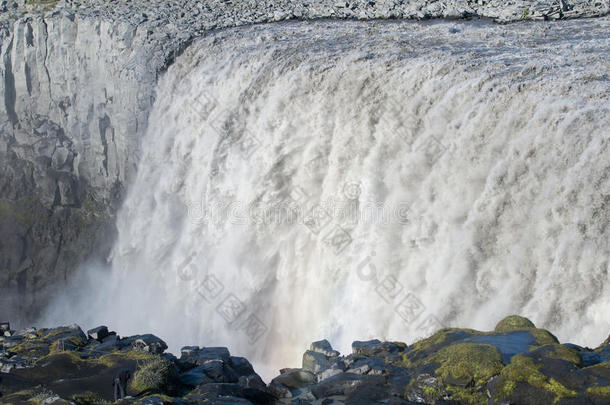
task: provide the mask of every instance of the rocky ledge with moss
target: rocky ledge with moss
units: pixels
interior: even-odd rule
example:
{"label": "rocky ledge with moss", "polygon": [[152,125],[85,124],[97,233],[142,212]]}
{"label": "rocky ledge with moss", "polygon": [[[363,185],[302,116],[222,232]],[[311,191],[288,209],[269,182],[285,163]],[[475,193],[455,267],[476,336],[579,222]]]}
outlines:
{"label": "rocky ledge with moss", "polygon": [[167,345],[158,337],[148,334],[121,338],[103,326],[84,332],[77,326],[37,330],[33,328],[18,332],[10,330],[9,324],[0,324],[0,364],[0,401],[4,404],[34,403],[45,404],[90,404],[109,403],[112,399],[112,382],[117,370],[127,368],[134,372],[127,388],[128,397],[120,403],[147,404],[346,404],[502,404],[535,405],[554,404],[565,405],[610,404],[610,338],[596,349],[584,348],[574,344],[562,343],[549,331],[537,328],[526,318],[511,316],[504,319],[490,332],[450,328],[439,331],[430,337],[410,345],[401,342],[357,341],[352,344],[352,353],[342,357],[326,340],[314,342],[304,354],[302,368],[284,369],[266,385],[246,358],[231,356],[227,348],[190,346],[182,348],[180,358],[165,352]]}

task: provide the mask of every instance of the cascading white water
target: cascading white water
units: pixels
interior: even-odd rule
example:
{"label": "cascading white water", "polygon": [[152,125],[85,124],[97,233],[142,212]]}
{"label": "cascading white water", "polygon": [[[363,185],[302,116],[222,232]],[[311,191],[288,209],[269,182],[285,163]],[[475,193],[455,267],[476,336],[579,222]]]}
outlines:
{"label": "cascading white water", "polygon": [[309,342],[325,337],[344,352],[355,339],[384,338],[409,342],[443,325],[491,328],[503,316],[516,312],[581,344],[596,345],[608,335],[610,302],[608,225],[610,216],[609,19],[574,23],[497,25],[479,22],[387,23],[323,22],[251,27],[212,33],[189,48],[161,79],[137,176],[118,218],[119,235],[113,256],[111,276],[95,277],[78,287],[83,296],[76,303],[57,302],[47,319],[78,320],[88,326],[103,322],[124,334],[152,332],[167,340],[174,351],[184,344],[222,345],[255,361],[257,368],[295,366]]}

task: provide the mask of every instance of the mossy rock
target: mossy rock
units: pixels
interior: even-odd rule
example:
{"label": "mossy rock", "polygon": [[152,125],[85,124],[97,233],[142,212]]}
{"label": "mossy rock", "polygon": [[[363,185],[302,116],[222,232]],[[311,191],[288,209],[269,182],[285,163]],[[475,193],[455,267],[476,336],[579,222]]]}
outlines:
{"label": "mossy rock", "polygon": [[587,376],[590,380],[601,381],[605,381],[609,384],[596,384],[599,385],[610,385],[610,362],[597,363],[598,364],[581,369],[579,373]]}
{"label": "mossy rock", "polygon": [[78,347],[82,347],[86,345],[88,341],[86,336],[82,330],[78,326],[74,325],[73,326],[69,326],[50,329],[41,329],[37,331],[37,335],[44,341],[51,343],[55,342],[59,340],[66,339]]}
{"label": "mossy rock", "polygon": [[431,355],[445,347],[465,339],[473,335],[482,333],[475,330],[467,329],[446,328],[439,331],[427,338],[419,341],[413,344],[410,350],[402,355],[402,362],[398,365],[408,368],[417,368]]}
{"label": "mossy rock", "polygon": [[78,405],[98,405],[111,404],[111,402],[104,400],[99,394],[92,392],[82,392],[84,393],[79,393],[72,396],[72,400]]}
{"label": "mossy rock", "polygon": [[587,388],[586,394],[597,402],[601,402],[603,400],[608,402],[606,403],[610,403],[610,384],[605,386],[596,386]]}
{"label": "mossy rock", "polygon": [[[577,392],[567,387],[561,382],[552,377],[544,374],[541,370],[543,367],[543,363],[537,362],[535,358],[528,355],[514,355],[510,364],[503,368],[500,374],[500,382],[498,388],[498,397],[513,403],[528,404],[555,403],[564,398],[577,397]],[[558,348],[557,357],[568,355]],[[551,360],[558,361],[568,361],[550,358]]]}
{"label": "mossy rock", "polygon": [[[439,331],[430,337],[414,343],[410,348],[410,350],[402,355],[402,362],[397,365],[411,369],[416,369],[424,364],[427,358],[445,347],[460,343],[470,343],[485,344],[493,346],[498,349],[503,356],[504,364],[509,363],[511,356],[518,353],[524,353],[546,345],[554,345],[559,343],[556,337],[546,330],[541,329],[533,328],[519,329],[507,332],[485,332],[469,329],[446,328]],[[522,340],[522,347],[512,347],[512,351],[508,350],[502,345],[507,339],[515,346],[514,343]],[[518,338],[511,335],[526,335]]]}
{"label": "mossy rock", "polygon": [[13,404],[40,404],[44,400],[50,397],[54,397],[53,393],[45,389],[41,385],[30,389],[23,390],[16,392],[1,397],[2,404],[10,405]]}
{"label": "mossy rock", "polygon": [[498,323],[494,329],[495,332],[503,333],[508,332],[526,329],[534,329],[537,327],[529,319],[516,315],[512,315],[505,318]]}
{"label": "mossy rock", "polygon": [[135,350],[118,350],[111,353],[105,354],[97,358],[90,360],[110,368],[119,366],[122,362],[129,361],[143,362],[151,361],[156,359],[160,359],[160,356],[147,352]]}
{"label": "mossy rock", "polygon": [[42,341],[36,340],[26,340],[21,343],[17,345],[10,348],[9,351],[12,354],[17,355],[27,360],[38,359],[43,357],[49,354],[50,350],[48,345]]}
{"label": "mossy rock", "polygon": [[468,343],[459,343],[443,348],[426,360],[427,364],[440,364],[434,373],[440,377],[452,399],[471,404],[486,404],[488,400],[484,388],[486,383],[494,376],[500,373],[503,367],[502,358],[498,350],[492,345]]}
{"label": "mossy rock", "polygon": [[571,348],[561,344],[550,344],[538,348],[530,352],[528,356],[538,360],[547,359],[554,359],[563,360],[571,363],[578,367],[582,367],[582,358],[578,350]]}
{"label": "mossy rock", "polygon": [[[161,394],[156,394],[154,395],[146,396],[139,399],[134,403],[141,404],[159,404],[161,403],[165,405],[166,404],[173,404],[175,403],[174,398]],[[179,403],[183,403],[181,402],[179,401]]]}
{"label": "mossy rock", "polygon": [[503,367],[500,354],[496,348],[490,345],[466,343],[459,343],[442,349],[427,360],[427,363],[436,363],[440,364],[439,368],[435,372],[444,382],[453,385],[460,385],[465,386],[469,385],[480,386],[484,384],[493,376],[499,373]]}

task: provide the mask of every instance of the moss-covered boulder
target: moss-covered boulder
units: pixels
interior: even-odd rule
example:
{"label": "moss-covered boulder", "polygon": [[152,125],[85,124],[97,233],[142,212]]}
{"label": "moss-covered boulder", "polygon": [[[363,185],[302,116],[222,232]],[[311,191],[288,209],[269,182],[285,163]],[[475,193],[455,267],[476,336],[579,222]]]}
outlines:
{"label": "moss-covered boulder", "polygon": [[512,315],[503,319],[498,323],[494,329],[495,332],[509,332],[519,330],[536,328],[533,322],[526,318],[516,315]]}
{"label": "moss-covered boulder", "polygon": [[563,345],[555,344],[544,346],[525,354],[520,354],[513,357],[509,365],[503,368],[500,374],[500,380],[496,393],[497,397],[512,403],[518,403],[523,405],[548,403],[553,404],[563,400],[578,397],[585,380],[583,375],[578,373],[582,361],[578,351]]}

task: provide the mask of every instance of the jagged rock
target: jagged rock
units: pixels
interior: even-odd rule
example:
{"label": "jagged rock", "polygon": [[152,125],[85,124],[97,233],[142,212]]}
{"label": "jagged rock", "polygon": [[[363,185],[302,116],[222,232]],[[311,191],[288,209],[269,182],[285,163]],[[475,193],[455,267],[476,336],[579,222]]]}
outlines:
{"label": "jagged rock", "polygon": [[88,330],[87,333],[88,337],[95,340],[102,342],[104,338],[108,336],[109,332],[107,327],[105,326],[98,326],[98,327]]}
{"label": "jagged rock", "polygon": [[116,335],[108,335],[101,344],[96,340],[89,344],[83,350],[83,355],[88,356],[97,357],[101,356],[105,354],[111,353],[121,349],[127,346],[127,344],[122,342]]}
{"label": "jagged rock", "polygon": [[0,323],[0,334],[2,334],[7,331],[10,331],[10,323],[8,322],[4,322]]}
{"label": "jagged rock", "polygon": [[324,340],[317,341],[312,343],[310,347],[310,351],[321,353],[325,355],[327,357],[335,357],[339,356],[340,353],[332,348],[331,344],[327,341],[329,340],[324,339]]}
{"label": "jagged rock", "polygon": [[283,369],[281,374],[272,380],[271,384],[281,384],[289,388],[302,388],[311,385],[316,382],[315,375],[311,372],[307,370],[301,369]]}
{"label": "jagged rock", "polygon": [[241,376],[247,376],[255,374],[254,368],[251,364],[247,359],[243,357],[239,357],[231,356],[230,359],[230,364],[237,374]]}
{"label": "jagged rock", "polygon": [[302,363],[302,368],[315,374],[332,367],[328,357],[321,353],[309,350],[304,353]]}
{"label": "jagged rock", "polygon": [[41,329],[37,332],[39,337],[47,342],[52,343],[59,340],[66,339],[71,340],[75,345],[79,346],[83,346],[87,341],[87,337],[82,330],[78,325],[72,325],[70,326],[64,326],[56,328],[48,329]]}

